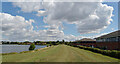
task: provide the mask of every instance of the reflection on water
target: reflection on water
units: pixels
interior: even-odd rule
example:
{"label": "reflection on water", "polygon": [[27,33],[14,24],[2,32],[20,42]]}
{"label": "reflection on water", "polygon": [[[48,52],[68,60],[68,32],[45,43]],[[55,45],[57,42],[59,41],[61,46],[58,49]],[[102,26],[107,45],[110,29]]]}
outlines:
{"label": "reflection on water", "polygon": [[[2,52],[0,50],[0,53],[4,53],[16,52],[29,51],[29,46],[31,45],[0,45],[0,49],[2,46]],[[36,45],[36,48],[34,49],[38,49],[46,47],[46,45]]]}

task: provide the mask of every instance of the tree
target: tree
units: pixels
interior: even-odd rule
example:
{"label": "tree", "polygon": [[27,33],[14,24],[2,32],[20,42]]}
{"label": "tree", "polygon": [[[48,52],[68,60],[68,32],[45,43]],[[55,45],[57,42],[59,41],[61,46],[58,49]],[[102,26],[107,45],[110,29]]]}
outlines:
{"label": "tree", "polygon": [[50,40],[49,44],[50,42],[50,46],[52,46],[52,42]]}
{"label": "tree", "polygon": [[62,40],[62,44],[65,44],[65,42],[66,41]]}
{"label": "tree", "polygon": [[31,43],[29,41],[25,41],[24,44]]}
{"label": "tree", "polygon": [[70,40],[69,45],[72,45],[72,42]]}
{"label": "tree", "polygon": [[32,43],[29,48],[29,50],[34,50],[35,49],[35,45],[36,44]]}
{"label": "tree", "polygon": [[57,40],[56,43],[59,43],[59,40]]}
{"label": "tree", "polygon": [[35,41],[32,43],[37,44],[37,42]]}
{"label": "tree", "polygon": [[43,43],[40,41],[36,41],[36,45],[37,44],[41,45]]}
{"label": "tree", "polygon": [[63,43],[66,41],[62,40]]}

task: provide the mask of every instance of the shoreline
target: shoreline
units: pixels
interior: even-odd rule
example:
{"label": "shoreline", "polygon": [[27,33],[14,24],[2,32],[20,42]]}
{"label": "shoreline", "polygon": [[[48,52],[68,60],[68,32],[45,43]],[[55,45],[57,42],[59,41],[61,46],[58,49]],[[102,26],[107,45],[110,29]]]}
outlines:
{"label": "shoreline", "polygon": [[5,55],[18,54],[27,53],[32,52],[39,51],[50,47],[51,46],[42,48],[29,51],[16,52],[4,53],[0,53],[0,55]]}

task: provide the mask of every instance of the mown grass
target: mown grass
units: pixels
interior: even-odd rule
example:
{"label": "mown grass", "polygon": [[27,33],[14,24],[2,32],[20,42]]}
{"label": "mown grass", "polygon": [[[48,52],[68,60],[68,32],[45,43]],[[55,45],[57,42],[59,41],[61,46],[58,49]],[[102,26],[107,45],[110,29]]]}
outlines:
{"label": "mown grass", "polygon": [[120,60],[118,59],[107,56],[103,56],[105,55],[100,54],[85,50],[69,46],[65,45],[58,45],[56,46],[52,46],[48,48],[42,49],[39,51],[32,52],[28,53],[17,54],[7,55],[2,56],[2,61],[5,62],[117,62]]}

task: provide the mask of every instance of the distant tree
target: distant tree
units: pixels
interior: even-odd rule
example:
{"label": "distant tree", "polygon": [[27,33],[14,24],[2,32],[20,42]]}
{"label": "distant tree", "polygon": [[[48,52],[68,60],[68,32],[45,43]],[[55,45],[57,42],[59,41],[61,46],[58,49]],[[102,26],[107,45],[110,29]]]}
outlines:
{"label": "distant tree", "polygon": [[36,41],[36,44],[42,44],[42,42],[40,41]]}
{"label": "distant tree", "polygon": [[24,43],[31,43],[29,41],[25,41]]}
{"label": "distant tree", "polygon": [[50,42],[50,46],[52,46],[52,42],[50,40],[49,44]]}
{"label": "distant tree", "polygon": [[70,40],[69,45],[72,45],[72,42]]}
{"label": "distant tree", "polygon": [[65,42],[66,41],[62,40],[62,44],[65,44]]}
{"label": "distant tree", "polygon": [[69,45],[71,43],[69,42],[65,42],[65,45]]}
{"label": "distant tree", "polygon": [[65,42],[63,39],[62,42]]}
{"label": "distant tree", "polygon": [[7,41],[7,44],[9,44],[11,43]]}
{"label": "distant tree", "polygon": [[60,44],[58,39],[56,42],[56,45]]}
{"label": "distant tree", "polygon": [[67,45],[70,45],[70,42],[67,42]]}
{"label": "distant tree", "polygon": [[37,42],[35,41],[32,43],[37,44]]}
{"label": "distant tree", "polygon": [[55,42],[58,43],[60,41],[58,40]]}
{"label": "distant tree", "polygon": [[29,50],[34,50],[35,49],[35,45],[36,44],[32,43],[29,48]]}

